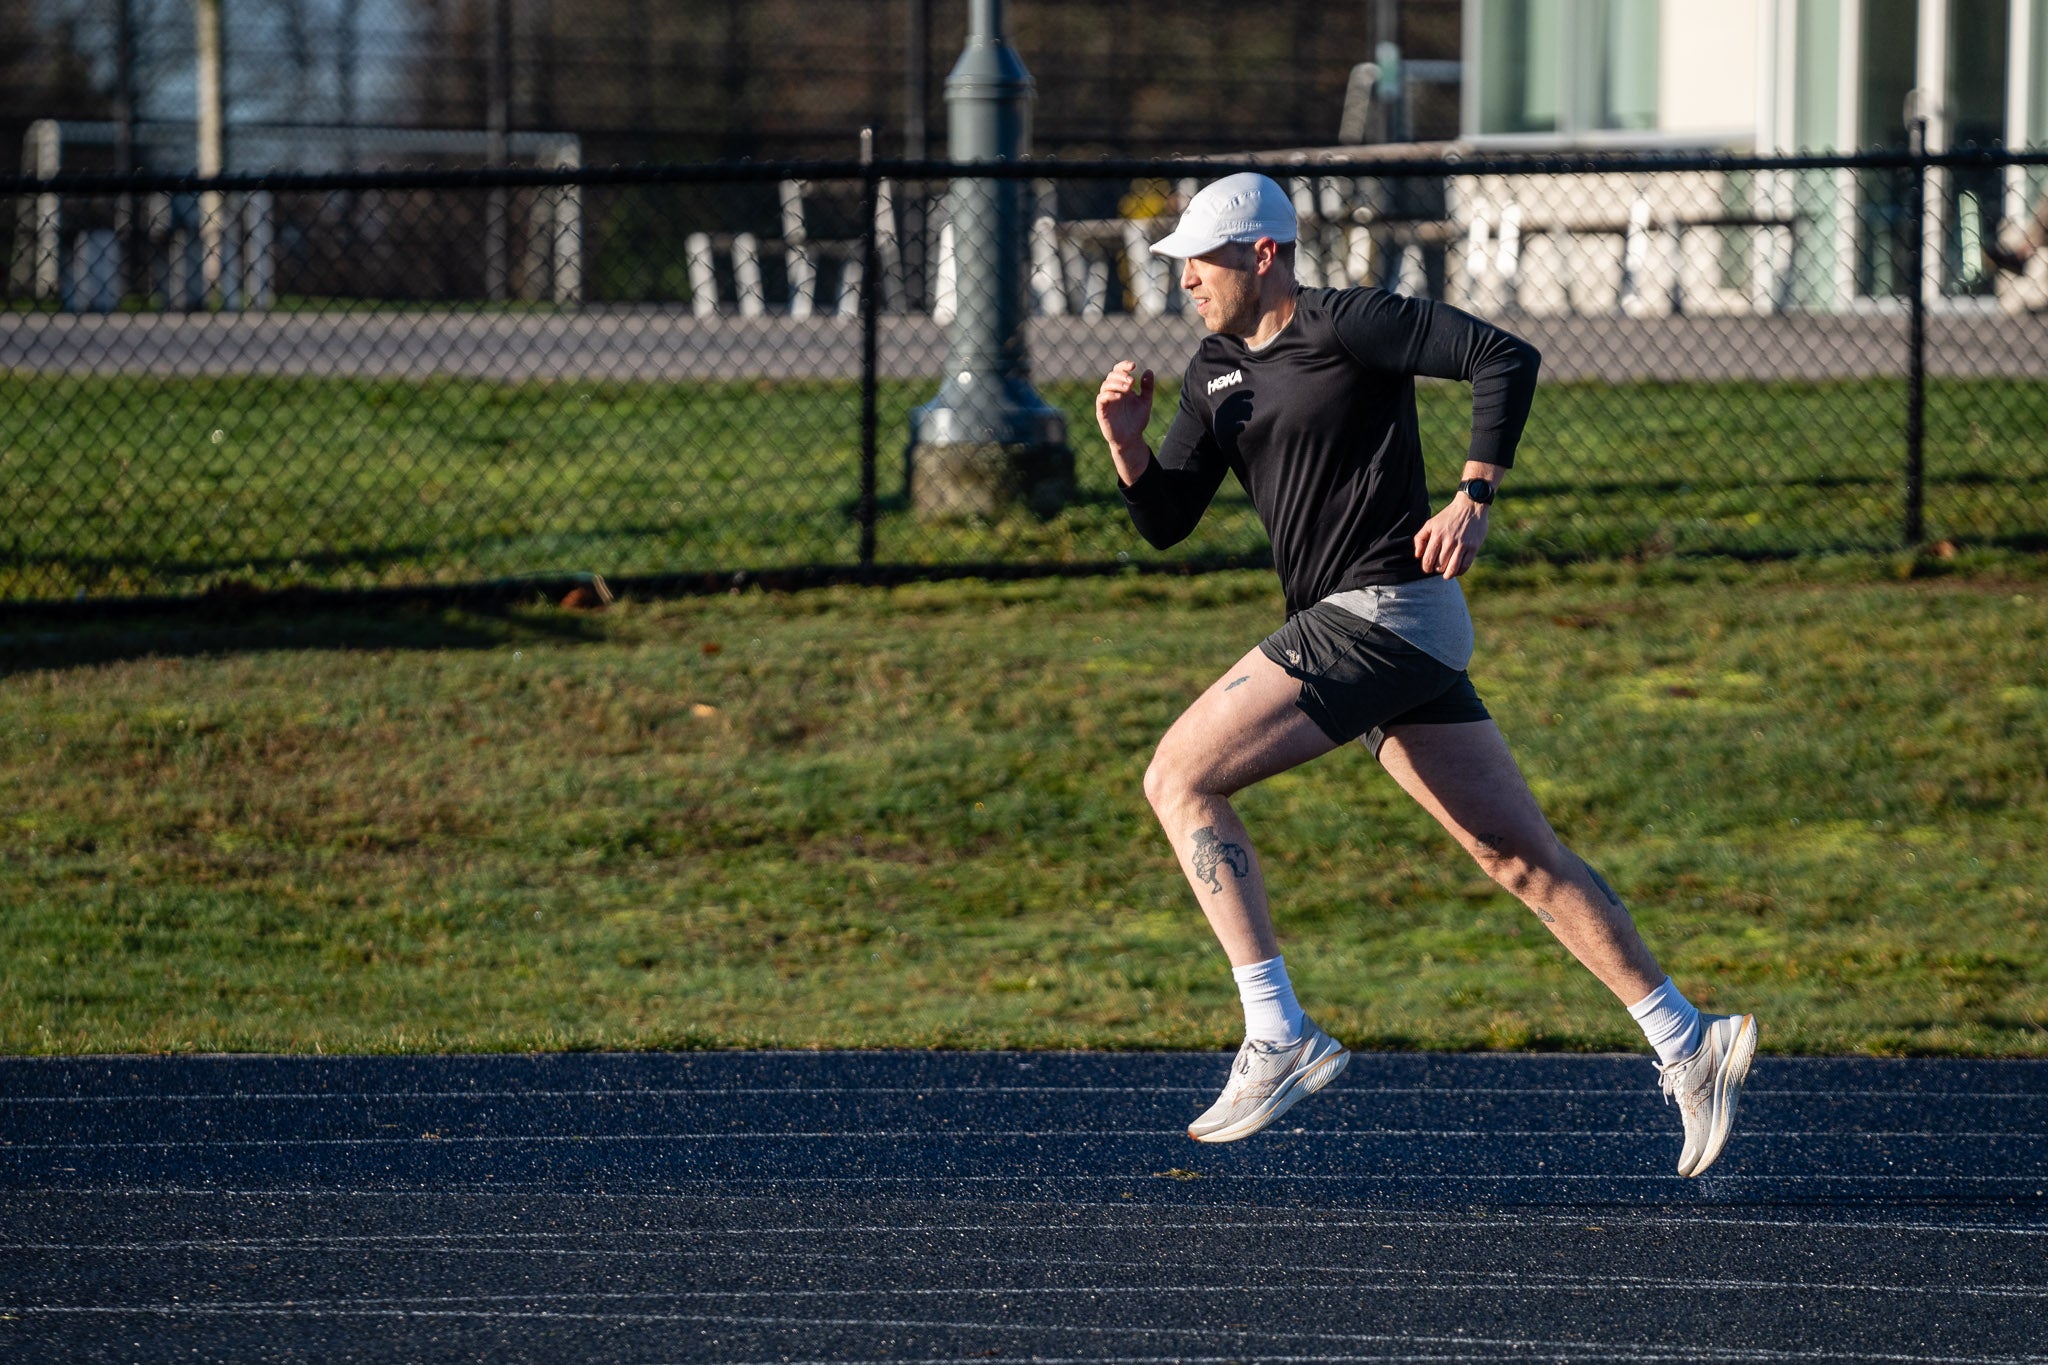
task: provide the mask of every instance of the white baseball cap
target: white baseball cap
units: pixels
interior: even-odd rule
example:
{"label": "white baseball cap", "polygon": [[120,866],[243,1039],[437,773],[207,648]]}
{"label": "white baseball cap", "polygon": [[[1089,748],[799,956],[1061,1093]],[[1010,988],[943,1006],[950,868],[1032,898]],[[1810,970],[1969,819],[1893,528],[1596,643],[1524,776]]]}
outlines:
{"label": "white baseball cap", "polygon": [[1249,172],[1227,176],[1202,188],[1190,201],[1175,230],[1149,248],[1156,255],[1182,259],[1201,256],[1229,242],[1252,242],[1264,237],[1280,242],[1293,242],[1297,236],[1296,216],[1290,197],[1277,182],[1263,175]]}

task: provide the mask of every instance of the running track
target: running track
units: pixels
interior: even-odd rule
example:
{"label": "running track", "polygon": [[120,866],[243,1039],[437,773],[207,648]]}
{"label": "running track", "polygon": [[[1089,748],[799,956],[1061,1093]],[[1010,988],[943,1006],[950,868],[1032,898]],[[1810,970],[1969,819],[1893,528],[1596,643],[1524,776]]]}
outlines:
{"label": "running track", "polygon": [[1164,1361],[2048,1361],[2048,1064],[1760,1059],[1729,1154],[1701,1181],[1676,1178],[1677,1126],[1644,1060],[1602,1057],[1370,1055],[1268,1134],[1227,1148],[1192,1145],[1180,1127],[1209,1100],[1227,1060],[1213,1055],[827,1053],[393,1058],[0,1059],[0,1360]]}

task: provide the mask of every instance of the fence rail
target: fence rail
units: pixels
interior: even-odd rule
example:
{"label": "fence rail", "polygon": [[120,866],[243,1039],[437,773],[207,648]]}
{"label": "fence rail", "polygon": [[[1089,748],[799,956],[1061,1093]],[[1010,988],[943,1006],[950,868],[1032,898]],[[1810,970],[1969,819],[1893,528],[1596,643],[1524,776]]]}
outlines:
{"label": "fence rail", "polygon": [[[1201,335],[1169,265],[1149,253],[1199,179],[1255,165],[1292,187],[1303,228],[1296,266],[1306,287],[1368,284],[1428,295],[1498,320],[1543,349],[1546,379],[1488,551],[1509,558],[1870,551],[1930,541],[2048,547],[2048,154],[1890,152],[1844,157],[1358,155],[973,167],[896,161],[233,177],[77,176],[0,179],[0,462],[12,503],[0,534],[0,602],[199,594],[226,584],[363,590],[594,571],[615,579],[847,572],[910,573],[1257,561],[1264,537],[1241,492],[1228,488],[1195,538],[1162,555],[1129,532],[1089,411],[1095,379],[1116,359],[1138,358],[1163,376],[1162,427],[1178,372]],[[1016,347],[1075,447],[1074,472],[969,515],[922,494],[932,474],[909,444],[913,413],[958,369],[990,203],[1011,203],[1024,226],[1003,284],[1022,295]],[[1456,478],[1468,416],[1458,387],[1424,382],[1417,404],[1436,483]]]}

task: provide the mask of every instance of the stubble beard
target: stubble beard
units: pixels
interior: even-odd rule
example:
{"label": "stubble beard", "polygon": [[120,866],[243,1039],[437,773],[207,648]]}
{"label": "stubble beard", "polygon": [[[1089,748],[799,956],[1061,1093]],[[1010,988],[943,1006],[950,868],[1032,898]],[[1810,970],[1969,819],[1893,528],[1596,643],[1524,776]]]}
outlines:
{"label": "stubble beard", "polygon": [[1256,294],[1236,301],[1236,307],[1225,308],[1224,301],[1212,294],[1209,300],[1209,308],[1203,315],[1204,322],[1211,333],[1243,337],[1250,334],[1257,322]]}

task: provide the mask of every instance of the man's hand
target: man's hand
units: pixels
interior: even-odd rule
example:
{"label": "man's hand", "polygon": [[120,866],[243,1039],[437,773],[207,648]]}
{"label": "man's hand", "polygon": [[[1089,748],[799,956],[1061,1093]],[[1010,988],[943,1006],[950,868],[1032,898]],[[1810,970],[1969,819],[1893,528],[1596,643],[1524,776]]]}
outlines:
{"label": "man's hand", "polygon": [[1460,491],[1445,509],[1430,519],[1414,538],[1414,550],[1425,573],[1450,579],[1463,575],[1475,562],[1488,530],[1488,508],[1472,501]]}
{"label": "man's hand", "polygon": [[1144,440],[1144,432],[1150,420],[1154,387],[1154,373],[1148,369],[1139,374],[1134,361],[1121,361],[1112,368],[1100,386],[1095,404],[1098,424],[1125,485],[1133,485],[1149,465],[1152,455]]}

